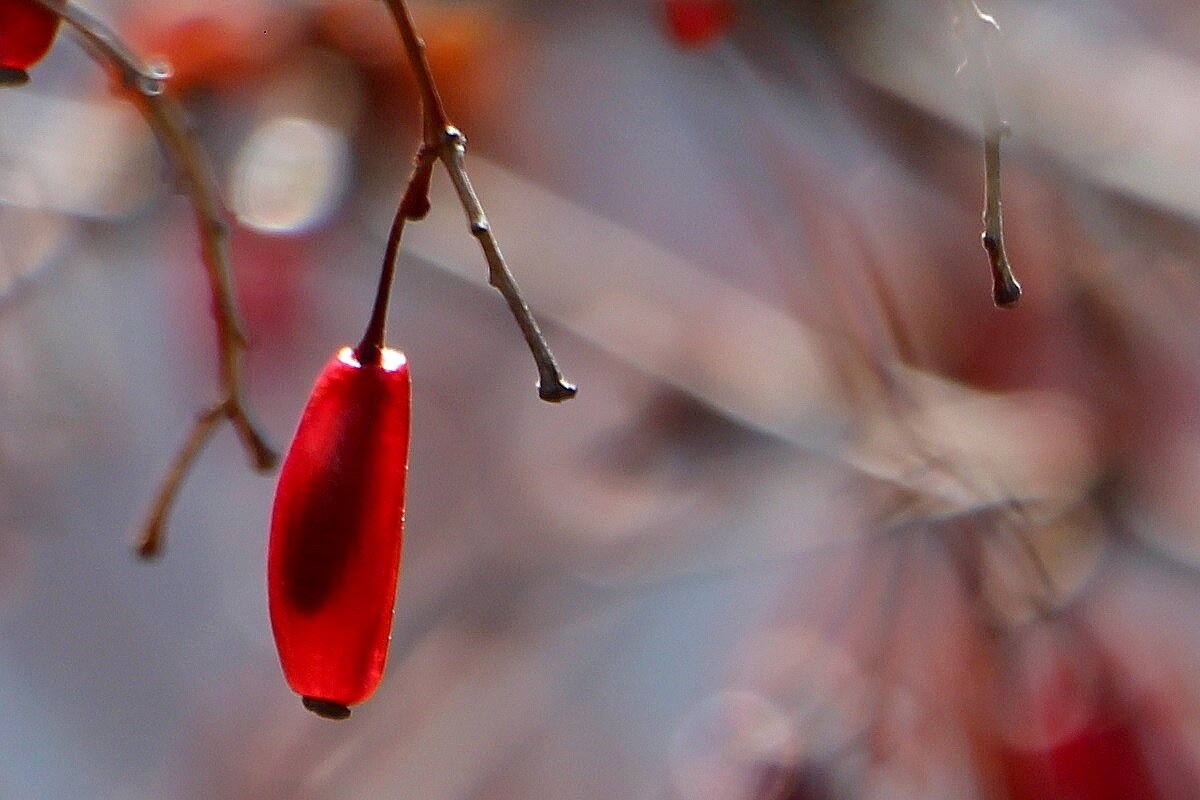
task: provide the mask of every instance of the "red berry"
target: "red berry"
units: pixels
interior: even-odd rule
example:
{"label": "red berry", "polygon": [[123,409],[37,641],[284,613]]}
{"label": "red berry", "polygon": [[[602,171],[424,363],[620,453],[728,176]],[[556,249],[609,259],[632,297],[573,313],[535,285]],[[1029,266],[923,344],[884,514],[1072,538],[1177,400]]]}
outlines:
{"label": "red berry", "polygon": [[47,52],[52,44],[59,26],[59,17],[31,0],[0,0],[0,83],[23,83],[29,78],[26,69],[41,59]]}
{"label": "red berry", "polygon": [[1003,750],[1007,795],[1012,800],[1041,800],[1045,798],[1069,798],[1073,800],[1158,800],[1162,797],[1138,734],[1136,709],[1121,695],[1115,673],[1095,647],[1068,628],[1045,624],[1027,631],[1017,645],[1007,671],[1008,690],[1001,698]]}
{"label": "red berry", "polygon": [[1021,750],[1013,749],[1006,752],[1006,761],[1009,797],[1013,800],[1040,800],[1044,798],[1071,798],[1075,800],[1157,800],[1161,797],[1135,729],[1128,720],[1097,720],[1064,739],[1038,749]]}
{"label": "red berry", "polygon": [[666,19],[672,37],[680,44],[686,46],[699,46],[712,42],[725,33],[732,24],[734,11],[733,3],[728,0],[666,0],[665,5]]}
{"label": "red berry", "polygon": [[369,698],[382,678],[388,648],[400,562],[410,422],[410,377],[404,354],[385,348],[379,365],[360,365],[352,349],[345,348],[327,364],[317,381],[281,471],[273,510],[268,557],[268,588],[271,622],[283,670],[291,688],[303,697],[306,707],[327,717],[342,718],[349,715],[348,707]]}

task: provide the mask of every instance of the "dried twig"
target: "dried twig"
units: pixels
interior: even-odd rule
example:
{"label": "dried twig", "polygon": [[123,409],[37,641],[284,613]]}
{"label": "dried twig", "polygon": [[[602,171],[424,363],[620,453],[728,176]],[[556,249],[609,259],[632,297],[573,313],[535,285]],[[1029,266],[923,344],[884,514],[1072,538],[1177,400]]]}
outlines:
{"label": "dried twig", "polygon": [[143,527],[143,531],[137,545],[137,552],[140,557],[148,559],[158,555],[161,550],[164,530],[171,506],[178,493],[183,481],[199,453],[217,428],[225,413],[223,407],[218,404],[203,411],[197,418],[184,444],[180,449],[163,479]]}
{"label": "dried twig", "polygon": [[[471,233],[479,241],[489,267],[489,283],[501,293],[508,305],[536,362],[539,374],[539,396],[545,401],[560,402],[574,397],[577,388],[565,380],[504,259],[486,216],[465,169],[466,137],[448,119],[426,56],[424,44],[417,32],[405,0],[385,0],[396,24],[420,93],[423,124],[422,146],[417,156],[417,166],[389,238],[389,251],[394,239],[398,242],[404,219],[416,219],[410,215],[420,208],[427,209],[428,168],[422,165],[439,159],[447,170],[468,219]],[[416,194],[421,194],[425,206],[415,202]],[[424,179],[424,186],[419,185],[418,178]]]}
{"label": "dried twig", "polygon": [[999,26],[994,18],[980,10],[974,0],[961,0],[962,12],[960,23],[962,36],[966,45],[975,89],[982,113],[985,162],[985,204],[983,215],[985,229],[982,235],[982,244],[989,257],[992,273],[994,302],[998,307],[1009,308],[1016,305],[1021,295],[1021,288],[1012,271],[1004,245],[1001,198],[1001,138],[1009,133],[1008,125],[1001,119],[991,74],[991,68],[985,36],[999,32]]}
{"label": "dried twig", "polygon": [[200,144],[188,129],[182,107],[166,92],[167,70],[143,62],[110,28],[67,0],[34,0],[58,16],[80,35],[87,51],[99,64],[115,72],[161,143],[165,153],[177,170],[191,204],[200,237],[202,258],[208,277],[218,335],[221,399],[200,415],[158,488],[139,539],[137,551],[144,559],[156,555],[161,549],[167,514],[191,466],[221,419],[227,419],[235,429],[254,468],[262,472],[274,468],[278,457],[249,416],[243,394],[241,379],[241,352],[246,344],[234,301],[224,216],[213,170]]}

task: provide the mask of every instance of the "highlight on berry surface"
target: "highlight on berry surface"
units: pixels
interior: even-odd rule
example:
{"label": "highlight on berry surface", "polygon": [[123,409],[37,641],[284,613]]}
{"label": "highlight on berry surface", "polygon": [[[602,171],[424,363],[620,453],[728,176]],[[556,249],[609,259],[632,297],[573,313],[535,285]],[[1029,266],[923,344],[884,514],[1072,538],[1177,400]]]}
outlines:
{"label": "highlight on berry surface", "polygon": [[369,698],[380,682],[386,661],[400,564],[410,425],[410,381],[407,361],[401,352],[383,347],[378,363],[362,362],[349,346],[332,358],[318,377],[281,471],[273,509],[268,554],[268,594],[271,623],[285,677],[309,710],[330,719],[349,717],[349,707]]}
{"label": "highlight on berry surface", "polygon": [[0,85],[21,85],[29,80],[28,69],[45,56],[53,43],[59,27],[59,17],[31,0],[0,0]]}

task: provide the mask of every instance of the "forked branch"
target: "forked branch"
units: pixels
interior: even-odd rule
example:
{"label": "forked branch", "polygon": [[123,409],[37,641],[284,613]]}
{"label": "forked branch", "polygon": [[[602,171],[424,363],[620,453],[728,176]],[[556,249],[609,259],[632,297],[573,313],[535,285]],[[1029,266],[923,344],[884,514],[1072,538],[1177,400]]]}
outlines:
{"label": "forked branch", "polygon": [[199,415],[157,491],[137,545],[138,554],[149,559],[161,550],[168,512],[196,458],[222,418],[231,422],[253,467],[262,472],[273,468],[279,458],[248,414],[241,381],[241,354],[246,342],[236,310],[224,218],[213,170],[200,144],[187,127],[182,107],[166,92],[167,70],[143,62],[110,28],[68,0],[34,0],[59,17],[79,35],[88,53],[102,66],[114,72],[158,138],[166,155],[180,176],[193,211],[201,243],[201,255],[208,279],[218,335],[220,399]]}
{"label": "forked branch", "polygon": [[[479,241],[489,268],[489,283],[501,293],[514,317],[536,362],[539,375],[539,396],[545,401],[560,402],[574,397],[577,388],[564,378],[545,339],[504,259],[486,216],[465,169],[466,138],[457,128],[450,124],[425,54],[425,46],[417,32],[405,0],[385,0],[396,24],[421,97],[423,141],[417,156],[418,168],[424,159],[437,158],[446,168],[468,220],[471,234]],[[393,237],[398,238],[397,228],[402,229],[403,204],[393,228]],[[412,181],[405,194],[407,200],[412,193]],[[419,167],[414,173],[414,179],[421,175]]]}

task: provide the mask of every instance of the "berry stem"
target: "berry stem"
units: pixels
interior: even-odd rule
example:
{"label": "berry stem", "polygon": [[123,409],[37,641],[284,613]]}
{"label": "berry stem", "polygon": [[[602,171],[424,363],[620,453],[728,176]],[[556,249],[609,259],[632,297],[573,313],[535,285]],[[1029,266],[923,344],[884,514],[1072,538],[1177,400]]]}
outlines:
{"label": "berry stem", "polygon": [[381,361],[384,344],[387,313],[404,227],[407,220],[419,220],[427,214],[429,209],[428,192],[436,153],[422,147],[415,158],[413,171],[392,223],[383,259],[380,276],[371,316],[362,340],[355,349],[355,357],[362,366],[378,366]]}

